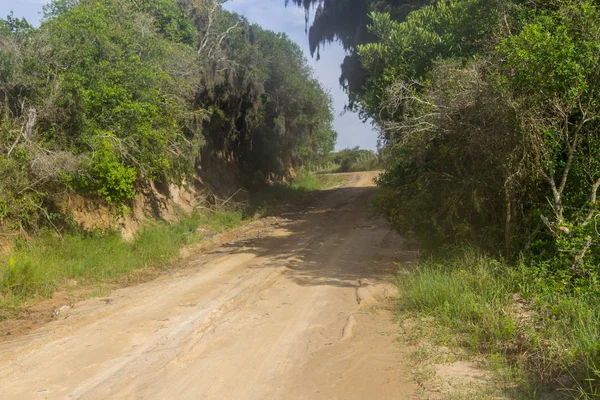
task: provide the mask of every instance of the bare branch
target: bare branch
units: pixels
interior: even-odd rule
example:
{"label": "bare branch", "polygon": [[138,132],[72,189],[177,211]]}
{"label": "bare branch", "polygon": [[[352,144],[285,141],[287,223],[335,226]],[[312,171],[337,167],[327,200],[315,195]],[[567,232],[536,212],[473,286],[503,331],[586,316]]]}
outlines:
{"label": "bare branch", "polygon": [[585,272],[580,269],[581,262],[582,263],[584,258],[592,243],[592,237],[588,236],[584,245],[584,246],[581,251],[578,255],[576,255],[574,262],[571,268],[573,272],[578,273],[576,274],[581,274]]}
{"label": "bare branch", "polygon": [[587,224],[593,217],[595,212],[596,203],[597,199],[597,192],[600,187],[600,177],[592,186],[589,201],[591,208],[583,224]]}
{"label": "bare branch", "polygon": [[[580,122],[575,129],[573,136],[573,140],[572,144],[568,145],[567,163],[563,172],[561,182],[558,190],[561,195],[563,193],[567,183],[568,175],[572,166],[575,154],[578,147],[580,137],[580,133],[584,125],[589,121],[584,114]],[[565,127],[566,131],[568,132],[568,127]],[[567,137],[568,139],[568,133],[566,133]]]}
{"label": "bare branch", "polygon": [[542,169],[540,169],[540,173],[543,178],[548,182],[551,188],[553,196],[553,202],[552,206],[554,210],[557,219],[557,223],[562,223],[563,219],[563,215],[562,196],[557,187],[554,178],[554,173],[552,165],[552,161],[548,163],[549,175]]}

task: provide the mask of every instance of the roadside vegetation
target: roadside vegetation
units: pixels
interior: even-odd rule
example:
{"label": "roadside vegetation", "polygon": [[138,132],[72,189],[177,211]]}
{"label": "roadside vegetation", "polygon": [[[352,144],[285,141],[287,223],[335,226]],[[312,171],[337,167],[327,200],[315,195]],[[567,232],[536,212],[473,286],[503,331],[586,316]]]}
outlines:
{"label": "roadside vegetation", "polygon": [[340,185],[346,181],[343,177],[332,174],[326,174],[328,175],[321,174],[317,175],[304,168],[297,176],[293,178],[287,187],[293,191],[298,192],[308,192],[325,189]]}
{"label": "roadside vegetation", "polygon": [[486,354],[487,367],[497,372],[501,391],[511,398],[533,399],[558,390],[567,398],[590,399],[599,397],[597,382],[600,377],[598,350],[598,331],[600,327],[600,313],[596,297],[585,292],[565,290],[552,276],[552,271],[523,262],[509,263],[481,253],[471,248],[457,248],[422,262],[417,268],[402,269],[398,282],[402,295],[399,299],[399,315],[404,319],[414,317],[429,321],[420,333],[437,345],[462,347],[470,351],[471,355]]}
{"label": "roadside vegetation", "polygon": [[152,182],[164,185],[192,182],[197,174],[209,178],[220,173],[219,164],[247,188],[288,180],[293,170],[332,150],[336,140],[330,98],[314,77],[299,47],[284,35],[270,32],[222,9],[218,0],[171,0],[149,1],[113,0],[53,0],[45,8],[44,18],[39,29],[12,15],[0,20],[0,174],[0,230],[34,232],[46,226],[57,227],[70,216],[61,214],[57,204],[65,193],[74,193],[109,205],[117,210],[129,207],[134,197]]}
{"label": "roadside vegetation", "polygon": [[[598,193],[600,183],[600,3],[596,0],[543,1],[493,0],[364,1],[359,8],[346,7],[343,0],[325,0],[310,30],[311,49],[318,53],[320,45],[338,39],[349,51],[340,79],[349,88],[350,106],[378,124],[385,149],[390,152],[385,173],[378,178],[379,192],[374,203],[400,233],[417,238],[434,261],[425,261],[410,277],[403,276],[401,310],[433,316],[438,326],[445,326],[459,338],[459,343],[492,359],[503,358],[528,399],[558,388],[575,398],[598,398],[600,391],[600,247]],[[294,1],[309,10],[311,5],[321,2]],[[457,256],[453,248],[474,248]],[[512,314],[510,309],[522,307],[521,316]]]}
{"label": "roadside vegetation", "polygon": [[10,253],[0,256],[0,262],[4,267],[0,274],[0,320],[18,317],[23,307],[50,297],[58,290],[94,288],[104,285],[128,281],[136,271],[151,268],[165,268],[178,258],[184,246],[203,240],[210,235],[240,226],[243,222],[241,211],[219,211],[206,213],[181,214],[179,221],[175,223],[159,222],[150,222],[137,233],[131,241],[124,240],[118,232],[90,232],[72,231],[60,237],[53,231],[49,230],[42,232],[30,240],[18,240]]}
{"label": "roadside vegetation", "polygon": [[354,148],[344,149],[340,151],[329,153],[320,157],[310,166],[310,170],[316,173],[337,173],[350,172],[371,171],[385,168],[385,158],[381,151],[377,153],[371,150],[360,149],[358,146]]}

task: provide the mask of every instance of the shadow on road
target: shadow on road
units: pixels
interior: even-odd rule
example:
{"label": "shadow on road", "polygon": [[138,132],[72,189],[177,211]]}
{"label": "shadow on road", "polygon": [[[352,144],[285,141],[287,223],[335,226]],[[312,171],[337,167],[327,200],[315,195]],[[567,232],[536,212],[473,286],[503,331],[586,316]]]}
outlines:
{"label": "shadow on road", "polygon": [[416,248],[391,230],[388,223],[384,219],[371,209],[369,203],[377,188],[370,186],[342,187],[305,194],[292,201],[290,205],[271,215],[276,218],[278,227],[273,234],[262,238],[253,238],[226,245],[232,252],[240,249],[267,258],[268,261],[255,268],[264,268],[287,267],[285,276],[299,285],[325,285],[343,287],[357,287],[359,279],[382,280],[395,275],[397,268],[394,263],[415,260]]}

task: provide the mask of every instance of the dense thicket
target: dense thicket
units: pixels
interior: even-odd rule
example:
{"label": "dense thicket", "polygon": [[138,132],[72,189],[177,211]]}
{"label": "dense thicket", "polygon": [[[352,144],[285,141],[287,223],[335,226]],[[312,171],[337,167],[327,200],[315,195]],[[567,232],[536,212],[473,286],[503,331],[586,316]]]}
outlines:
{"label": "dense thicket", "polygon": [[0,175],[0,221],[6,224],[37,227],[40,217],[48,221],[56,217],[52,205],[57,193],[72,191],[99,197],[115,205],[125,204],[134,196],[136,189],[151,180],[167,183],[180,183],[204,165],[201,155],[234,163],[247,183],[273,182],[287,177],[294,167],[333,149],[336,135],[331,127],[332,117],[330,97],[313,77],[299,47],[283,35],[267,31],[223,10],[217,2],[210,0],[79,0],[55,0],[46,7],[44,20],[39,28],[34,28],[25,21],[12,16],[0,21]]}
{"label": "dense thicket", "polygon": [[528,250],[553,260],[559,268],[570,271],[574,279],[597,275],[596,267],[600,254],[597,249],[597,190],[600,185],[598,134],[600,106],[600,14],[595,1],[522,3],[506,0],[454,0],[437,2],[410,13],[404,22],[397,22],[388,14],[372,14],[372,31],[380,40],[360,47],[360,54],[369,75],[366,93],[362,98],[362,110],[378,121],[388,145],[396,148],[394,165],[381,179],[382,194],[379,201],[389,218],[403,231],[410,231],[431,241],[460,243],[467,240],[491,249],[501,247],[516,251]]}

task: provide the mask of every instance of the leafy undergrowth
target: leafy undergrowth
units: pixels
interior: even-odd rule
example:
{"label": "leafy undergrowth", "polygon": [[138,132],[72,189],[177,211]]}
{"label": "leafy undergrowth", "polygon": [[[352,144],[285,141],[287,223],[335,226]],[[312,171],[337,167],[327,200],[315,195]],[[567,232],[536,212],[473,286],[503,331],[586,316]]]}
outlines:
{"label": "leafy undergrowth", "polygon": [[600,295],[592,290],[566,291],[557,289],[548,283],[553,281],[541,267],[522,264],[513,266],[470,250],[462,249],[445,256],[444,262],[434,259],[421,263],[417,269],[403,271],[398,283],[402,294],[399,305],[399,312],[402,317],[430,318],[433,325],[431,338],[440,344],[466,348],[474,355],[484,355],[490,368],[497,371],[510,398],[541,398],[546,392],[561,392],[565,398],[600,399]]}
{"label": "leafy undergrowth", "polygon": [[61,237],[49,232],[40,235],[29,241],[18,241],[13,252],[0,258],[0,320],[18,316],[23,307],[32,302],[51,297],[55,291],[67,286],[69,282],[77,281],[77,286],[96,286],[106,283],[118,282],[135,271],[151,267],[158,268],[177,258],[184,246],[204,239],[206,234],[198,231],[203,226],[202,232],[216,233],[234,228],[242,224],[242,213],[238,211],[224,211],[203,214],[197,213],[182,217],[177,223],[155,222],[148,225],[138,232],[132,241],[128,242],[122,239],[118,233],[100,233],[72,232]]}

